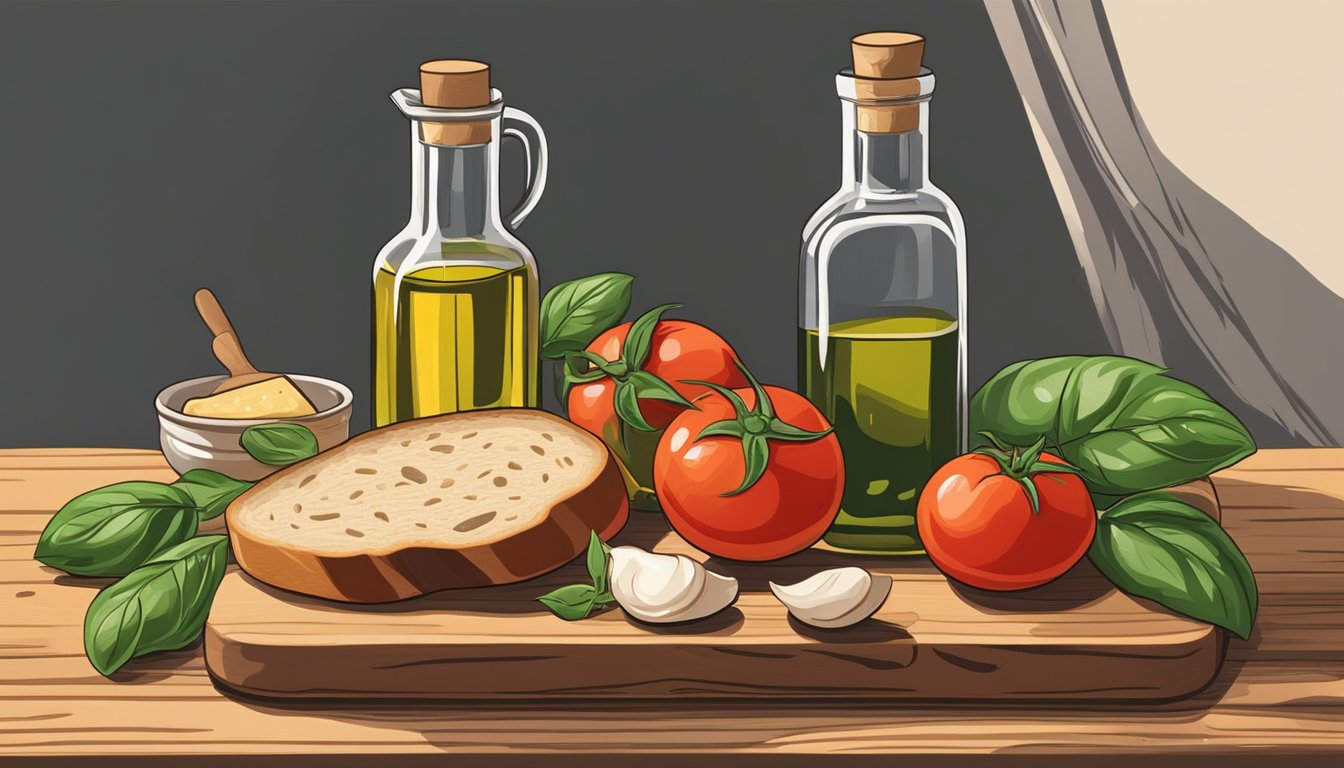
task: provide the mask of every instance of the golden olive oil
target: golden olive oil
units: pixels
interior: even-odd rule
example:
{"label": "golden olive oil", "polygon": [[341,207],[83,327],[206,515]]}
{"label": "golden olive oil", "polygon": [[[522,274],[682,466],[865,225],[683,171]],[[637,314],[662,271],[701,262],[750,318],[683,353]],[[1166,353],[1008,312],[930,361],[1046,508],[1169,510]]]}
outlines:
{"label": "golden olive oil", "polygon": [[884,554],[920,554],[923,550],[915,525],[916,504],[922,488],[935,470],[958,453],[960,428],[958,409],[958,323],[950,315],[932,310],[920,310],[909,316],[859,319],[832,324],[823,366],[817,331],[799,330],[800,380],[802,391],[833,424],[844,455],[846,480],[840,513],[823,541],[838,548]]}
{"label": "golden olive oil", "polygon": [[432,263],[404,275],[398,290],[394,271],[384,266],[374,278],[374,354],[375,426],[436,414],[486,408],[538,405],[537,370],[530,351],[529,324],[530,289],[525,265],[502,264],[494,254],[482,254],[478,261],[466,254],[453,253],[453,262]]}

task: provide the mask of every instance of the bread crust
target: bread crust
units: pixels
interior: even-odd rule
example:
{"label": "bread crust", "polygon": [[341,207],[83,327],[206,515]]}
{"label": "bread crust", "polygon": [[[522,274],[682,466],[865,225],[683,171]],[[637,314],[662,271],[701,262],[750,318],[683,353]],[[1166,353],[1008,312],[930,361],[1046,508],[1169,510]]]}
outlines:
{"label": "bread crust", "polygon": [[[480,587],[525,581],[560,567],[585,550],[592,530],[605,541],[617,533],[628,519],[628,497],[616,460],[596,437],[591,438],[601,448],[604,463],[593,482],[551,506],[535,524],[504,539],[460,548],[414,546],[382,554],[330,555],[255,537],[244,523],[236,523],[254,492],[293,474],[310,471],[313,462],[323,462],[323,454],[285,468],[264,479],[229,505],[226,515],[234,555],[243,572],[269,585],[291,591],[342,602],[377,603],[398,601],[445,589]],[[446,422],[453,416],[440,416],[403,422],[359,435],[343,445],[348,447],[370,438],[417,428],[428,422]],[[469,412],[473,415],[522,411],[543,415],[569,429],[581,429],[551,414],[535,409],[503,409]]]}

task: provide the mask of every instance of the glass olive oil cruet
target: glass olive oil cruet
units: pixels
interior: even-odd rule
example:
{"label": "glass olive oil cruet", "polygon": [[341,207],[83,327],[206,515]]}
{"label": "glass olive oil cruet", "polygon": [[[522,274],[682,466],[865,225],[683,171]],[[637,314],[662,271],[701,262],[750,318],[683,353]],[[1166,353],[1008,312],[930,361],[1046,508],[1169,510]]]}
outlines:
{"label": "glass olive oil cruet", "polygon": [[[500,91],[490,88],[489,65],[474,60],[427,61],[420,69],[421,90],[401,89],[391,98],[412,122],[412,191],[409,224],[380,251],[373,270],[373,373],[375,426],[441,413],[507,406],[538,405],[538,275],[532,252],[510,232],[531,212],[544,190],[547,164],[546,142],[540,126],[526,113],[503,105]],[[499,144],[502,136],[518,139],[527,153],[529,176],[521,203],[503,220],[498,204]]]}
{"label": "glass olive oil cruet", "polygon": [[965,256],[963,219],[951,199],[927,180],[927,106],[934,87],[934,74],[921,66],[924,42],[921,36],[896,32],[871,32],[852,40],[853,67],[836,75],[844,123],[842,188],[815,212],[803,231],[800,283],[799,388],[833,423],[845,457],[846,481],[840,513],[823,540],[834,548],[878,554],[920,554],[923,550],[915,524],[917,499],[933,471],[964,450],[966,397]]}

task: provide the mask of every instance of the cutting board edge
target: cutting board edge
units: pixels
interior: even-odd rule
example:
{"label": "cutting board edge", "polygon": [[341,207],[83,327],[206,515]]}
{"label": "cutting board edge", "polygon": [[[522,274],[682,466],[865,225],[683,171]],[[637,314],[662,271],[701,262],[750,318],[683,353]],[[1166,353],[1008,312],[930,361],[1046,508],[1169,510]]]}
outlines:
{"label": "cutting board edge", "polygon": [[[1154,683],[1150,686],[1126,685],[1108,687],[1104,695],[1089,695],[1073,690],[1060,692],[991,690],[933,693],[926,689],[840,687],[826,691],[785,689],[768,691],[740,690],[740,683],[673,679],[651,681],[655,688],[610,685],[566,692],[468,690],[388,690],[371,686],[341,690],[312,688],[300,690],[276,688],[266,660],[268,648],[227,640],[207,627],[203,647],[207,671],[219,689],[261,699],[285,701],[319,701],[400,700],[475,703],[502,702],[655,702],[768,701],[772,702],[843,701],[921,701],[1030,703],[1035,702],[1106,702],[1157,703],[1177,701],[1191,697],[1208,687],[1219,676],[1226,652],[1226,632],[1210,625],[1206,632],[1182,645],[1154,646],[1169,653],[1145,658],[1142,669]],[[1026,649],[968,643],[924,648],[941,658],[960,658],[954,664],[974,674],[976,650],[989,652],[991,656]],[[1078,680],[1071,671],[1048,646],[1039,646],[1034,654],[1050,669],[1040,678]],[[1090,656],[1104,656],[1108,651],[1131,660],[1136,646],[1120,644],[1111,647],[1093,645],[1078,649]],[[865,651],[890,651],[883,643],[839,645],[847,658],[861,657]],[[484,660],[496,665],[504,648],[496,644],[482,644],[477,650]],[[715,650],[704,646],[668,645],[663,652],[699,654]],[[688,693],[676,686],[686,681],[719,688]],[[611,646],[594,643],[580,649],[610,657]],[[758,652],[749,646],[735,645],[730,651],[735,655]],[[435,660],[409,663],[412,668],[435,665]],[[519,675],[517,679],[552,679],[546,675]],[[286,665],[283,677],[292,681],[293,666]],[[412,679],[419,683],[432,677],[416,673]],[[424,644],[414,650],[429,651],[434,647]],[[959,671],[942,664],[943,673]],[[562,663],[572,666],[576,662],[567,656]],[[327,650],[338,652],[344,649],[335,645]],[[520,643],[519,651],[533,650]],[[1129,675],[1123,676],[1127,683],[1134,682]],[[508,673],[495,669],[501,677]]]}

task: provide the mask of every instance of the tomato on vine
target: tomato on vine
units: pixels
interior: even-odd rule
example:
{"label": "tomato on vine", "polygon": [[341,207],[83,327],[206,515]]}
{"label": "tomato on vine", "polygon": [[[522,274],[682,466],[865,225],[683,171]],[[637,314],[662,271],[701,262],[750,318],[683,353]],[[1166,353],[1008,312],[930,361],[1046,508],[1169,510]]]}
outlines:
{"label": "tomato on vine", "polygon": [[1072,568],[1088,550],[1098,521],[1091,495],[1075,469],[1056,456],[1044,452],[1044,437],[1027,449],[1007,446],[989,433],[983,434],[995,444],[951,460],[937,471],[926,485],[918,501],[916,523],[928,556],[947,576],[973,587],[1001,591],[1025,589],[1050,582]]}
{"label": "tomato on vine", "polygon": [[600,334],[583,350],[566,354],[566,412],[571,421],[603,439],[622,461],[640,486],[652,489],[653,451],[659,432],[690,405],[689,401],[710,391],[706,384],[691,383],[695,380],[730,387],[746,386],[746,380],[737,367],[738,355],[724,339],[707,327],[688,321],[660,318],[676,304],[658,306],[631,322],[624,323]]}
{"label": "tomato on vine", "polygon": [[654,479],[661,506],[675,530],[692,545],[712,555],[739,560],[761,561],[777,559],[802,551],[817,542],[838,514],[845,477],[839,443],[825,417],[804,397],[786,389],[761,385],[742,368],[750,387],[733,389],[701,381],[712,392],[694,400],[695,408],[681,413],[668,427],[658,445],[654,465]]}

